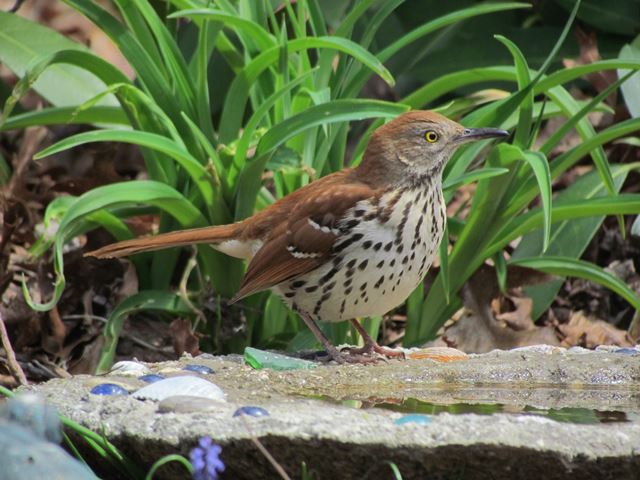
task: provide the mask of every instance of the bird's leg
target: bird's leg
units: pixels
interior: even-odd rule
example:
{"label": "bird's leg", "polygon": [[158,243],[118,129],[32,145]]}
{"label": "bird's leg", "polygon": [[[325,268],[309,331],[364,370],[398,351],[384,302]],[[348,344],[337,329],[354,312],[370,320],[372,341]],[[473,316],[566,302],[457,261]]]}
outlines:
{"label": "bird's leg", "polygon": [[364,346],[360,348],[350,350],[350,353],[358,355],[376,353],[392,358],[397,357],[404,357],[404,352],[380,346],[366,331],[356,319],[352,319],[351,322],[355,328],[364,340]]}
{"label": "bird's leg", "polygon": [[310,330],[322,344],[327,352],[330,358],[341,364],[346,363],[371,363],[376,361],[373,359],[364,357],[360,355],[344,354],[336,348],[318,326],[312,317],[304,311],[298,310],[297,312]]}

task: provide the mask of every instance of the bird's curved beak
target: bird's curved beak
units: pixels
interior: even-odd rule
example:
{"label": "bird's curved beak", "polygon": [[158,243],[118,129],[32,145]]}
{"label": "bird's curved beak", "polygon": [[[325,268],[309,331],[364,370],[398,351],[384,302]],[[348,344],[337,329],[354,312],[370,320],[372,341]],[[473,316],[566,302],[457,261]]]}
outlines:
{"label": "bird's curved beak", "polygon": [[456,142],[461,144],[473,141],[481,140],[489,138],[499,138],[509,136],[509,132],[505,130],[494,128],[465,128],[462,134],[455,138]]}

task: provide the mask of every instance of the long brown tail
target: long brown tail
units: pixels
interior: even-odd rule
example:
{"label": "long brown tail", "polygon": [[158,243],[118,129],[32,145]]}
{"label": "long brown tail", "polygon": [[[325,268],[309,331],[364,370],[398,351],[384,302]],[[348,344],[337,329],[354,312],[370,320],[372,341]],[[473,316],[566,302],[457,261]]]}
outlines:
{"label": "long brown tail", "polygon": [[236,223],[229,225],[225,225],[183,230],[152,236],[128,240],[108,245],[99,249],[86,253],[85,256],[93,256],[99,258],[116,258],[147,251],[159,250],[165,248],[196,244],[215,244],[234,237],[238,226]]}

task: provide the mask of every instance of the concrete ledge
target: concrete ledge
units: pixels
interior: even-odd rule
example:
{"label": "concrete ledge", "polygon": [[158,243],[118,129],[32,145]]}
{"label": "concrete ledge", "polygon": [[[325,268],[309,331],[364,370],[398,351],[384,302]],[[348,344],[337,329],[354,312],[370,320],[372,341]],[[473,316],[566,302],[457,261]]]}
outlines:
{"label": "concrete ledge", "polygon": [[[100,378],[81,376],[33,387],[69,418],[97,431],[103,428],[112,442],[137,461],[148,466],[164,454],[187,453],[201,436],[208,435],[223,446],[222,458],[228,467],[223,478],[279,478],[250,439],[255,435],[294,478],[298,476],[303,461],[322,478],[342,478],[393,478],[385,461],[395,462],[405,479],[419,478],[440,479],[560,479],[569,477],[584,479],[638,479],[640,462],[640,356],[609,352],[533,351],[494,352],[463,361],[441,364],[428,360],[398,361],[372,366],[321,366],[315,369],[284,372],[254,369],[242,364],[240,357],[202,357],[147,366],[154,372],[185,374],[180,369],[184,363],[199,363],[215,369],[214,375],[200,375],[224,389],[228,399],[213,410],[190,413],[157,413],[158,403],[125,396],[95,396],[88,392],[97,382],[114,381],[134,390],[144,384],[132,377],[109,376]],[[376,403],[398,403],[407,397],[435,403],[503,403],[513,413],[432,415],[429,425],[393,423],[404,414],[385,408],[354,408],[341,404],[341,398]],[[524,404],[544,408],[576,407],[597,410],[615,410],[627,417],[625,422],[585,424],[560,422],[520,411]],[[237,408],[244,405],[260,405],[271,414],[267,417],[232,417]],[[184,473],[177,469],[163,471],[167,478],[181,478]],[[329,396],[337,401],[316,400],[314,396]],[[111,472],[97,472],[112,479]]]}

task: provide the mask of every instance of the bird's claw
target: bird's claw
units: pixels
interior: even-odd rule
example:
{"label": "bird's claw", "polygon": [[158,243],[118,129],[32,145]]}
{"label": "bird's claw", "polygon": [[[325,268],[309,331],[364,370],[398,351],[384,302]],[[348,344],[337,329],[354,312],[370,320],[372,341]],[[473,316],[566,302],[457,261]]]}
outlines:
{"label": "bird's claw", "polygon": [[372,364],[380,361],[387,362],[392,358],[404,358],[404,352],[384,347],[375,344],[373,345],[367,345],[358,348],[354,347],[345,347],[341,349],[333,348],[327,351],[327,356],[319,360],[323,362],[335,361],[340,364]]}

